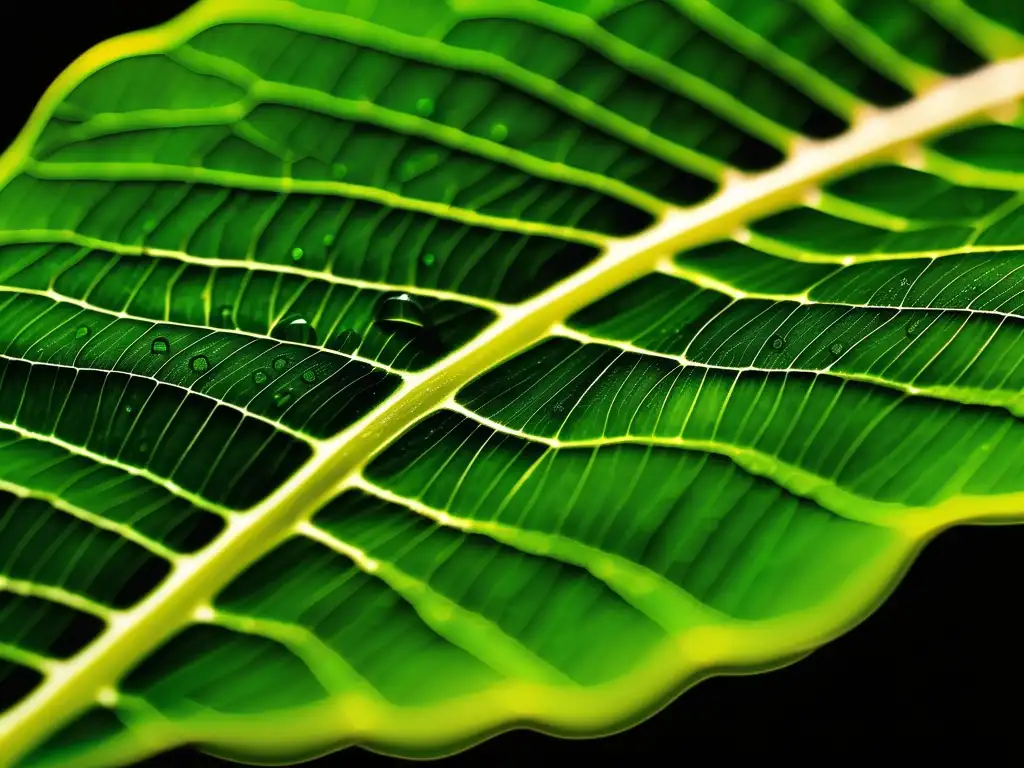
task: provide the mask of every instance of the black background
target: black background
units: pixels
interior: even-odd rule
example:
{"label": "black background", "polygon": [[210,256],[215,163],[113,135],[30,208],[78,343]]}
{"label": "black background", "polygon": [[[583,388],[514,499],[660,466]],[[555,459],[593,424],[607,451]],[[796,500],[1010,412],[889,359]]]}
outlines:
{"label": "black background", "polygon": [[[683,764],[748,756],[810,759],[856,757],[940,757],[945,761],[979,758],[983,764],[1021,764],[1024,705],[1024,633],[1019,590],[1024,582],[1024,526],[1020,527],[963,527],[946,532],[929,545],[890,599],[861,625],[791,667],[754,676],[714,678],[699,684],[658,714],[625,733],[586,741],[562,740],[527,731],[505,733],[469,751],[440,761],[440,768],[458,768],[509,760],[593,763],[598,760],[649,759]],[[190,6],[189,0],[94,0],[68,3],[0,1],[0,148],[10,143],[49,84],[72,61],[91,46],[114,35],[158,24]],[[405,762],[353,749],[306,764],[318,768],[356,763],[381,768],[400,768]],[[230,764],[183,749],[142,764],[152,768],[174,759],[211,768],[227,768]]]}

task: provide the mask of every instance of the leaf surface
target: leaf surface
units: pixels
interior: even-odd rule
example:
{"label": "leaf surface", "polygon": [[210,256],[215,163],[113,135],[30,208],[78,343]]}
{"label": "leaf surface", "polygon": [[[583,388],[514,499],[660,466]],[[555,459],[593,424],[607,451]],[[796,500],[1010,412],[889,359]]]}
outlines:
{"label": "leaf surface", "polygon": [[2,764],[99,766],[129,763],[184,742],[239,759],[291,761],[357,742],[395,754],[437,756],[523,722],[564,734],[593,735],[640,720],[707,673],[771,668],[807,653],[873,611],[929,537],[957,522],[1018,520],[1024,507],[1024,15],[995,0],[205,0],[165,26],[103,43],[64,72],[0,163],[0,753]]}

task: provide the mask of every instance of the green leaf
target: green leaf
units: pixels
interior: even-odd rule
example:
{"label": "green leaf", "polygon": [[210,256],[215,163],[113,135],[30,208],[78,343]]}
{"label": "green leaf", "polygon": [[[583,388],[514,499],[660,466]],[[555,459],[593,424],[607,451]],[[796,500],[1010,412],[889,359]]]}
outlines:
{"label": "green leaf", "polygon": [[1000,0],[205,0],[165,26],[107,42],[82,57],[53,85],[0,167],[0,763],[108,767],[185,743],[239,759],[291,761],[358,742],[394,754],[437,756],[525,722],[559,734],[594,735],[641,720],[707,673],[767,669],[800,657],[873,611],[928,539],[956,522],[1019,520],[1024,507],[1024,13]]}

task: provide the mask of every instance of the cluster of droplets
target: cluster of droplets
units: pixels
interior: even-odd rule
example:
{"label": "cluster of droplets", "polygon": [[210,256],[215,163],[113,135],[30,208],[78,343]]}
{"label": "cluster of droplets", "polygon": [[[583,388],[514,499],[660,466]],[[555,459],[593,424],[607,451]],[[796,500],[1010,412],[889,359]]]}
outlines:
{"label": "cluster of droplets", "polygon": [[[374,322],[391,331],[424,329],[429,326],[428,316],[422,305],[408,293],[396,292],[383,295],[375,308]],[[319,342],[315,326],[299,313],[290,313],[272,327],[270,337],[281,341],[316,346]],[[350,328],[339,332],[326,346],[343,354],[354,354],[362,343],[362,334]],[[171,341],[165,336],[156,336],[150,342],[150,354],[159,357],[169,357],[172,350]],[[188,367],[193,373],[202,375],[211,369],[211,363],[207,355],[197,354],[189,358]],[[285,407],[295,398],[293,388],[282,388],[272,395],[275,406]],[[251,381],[259,388],[270,383],[273,377],[266,369],[261,368],[251,373]],[[269,364],[274,375],[283,374],[288,368],[291,360],[285,355],[279,355]],[[216,310],[222,325],[233,327],[234,308],[226,305]],[[300,380],[311,387],[318,381],[318,373],[311,368],[302,372]],[[80,341],[88,338],[92,332],[88,326],[79,326],[75,335]],[[435,258],[431,253],[423,257],[424,263],[432,264]],[[292,257],[301,258],[301,249],[295,248]]]}

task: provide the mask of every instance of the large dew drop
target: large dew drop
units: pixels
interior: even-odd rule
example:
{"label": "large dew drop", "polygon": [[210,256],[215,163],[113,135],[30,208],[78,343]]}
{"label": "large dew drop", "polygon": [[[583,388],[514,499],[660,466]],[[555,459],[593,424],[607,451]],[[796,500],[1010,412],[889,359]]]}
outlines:
{"label": "large dew drop", "polygon": [[210,366],[208,358],[202,354],[191,358],[189,362],[190,369],[194,372],[198,373],[202,373],[208,370]]}
{"label": "large dew drop", "polygon": [[170,345],[169,340],[165,337],[156,337],[151,344],[151,353],[155,355],[167,355],[170,350]]}
{"label": "large dew drop", "polygon": [[418,301],[407,293],[393,293],[384,295],[377,305],[375,313],[375,321],[383,327],[389,330],[426,328],[429,324],[427,314]]}
{"label": "large dew drop", "polygon": [[318,343],[317,335],[315,329],[305,318],[298,314],[293,313],[284,317],[272,330],[270,337],[284,341],[314,345]]}

